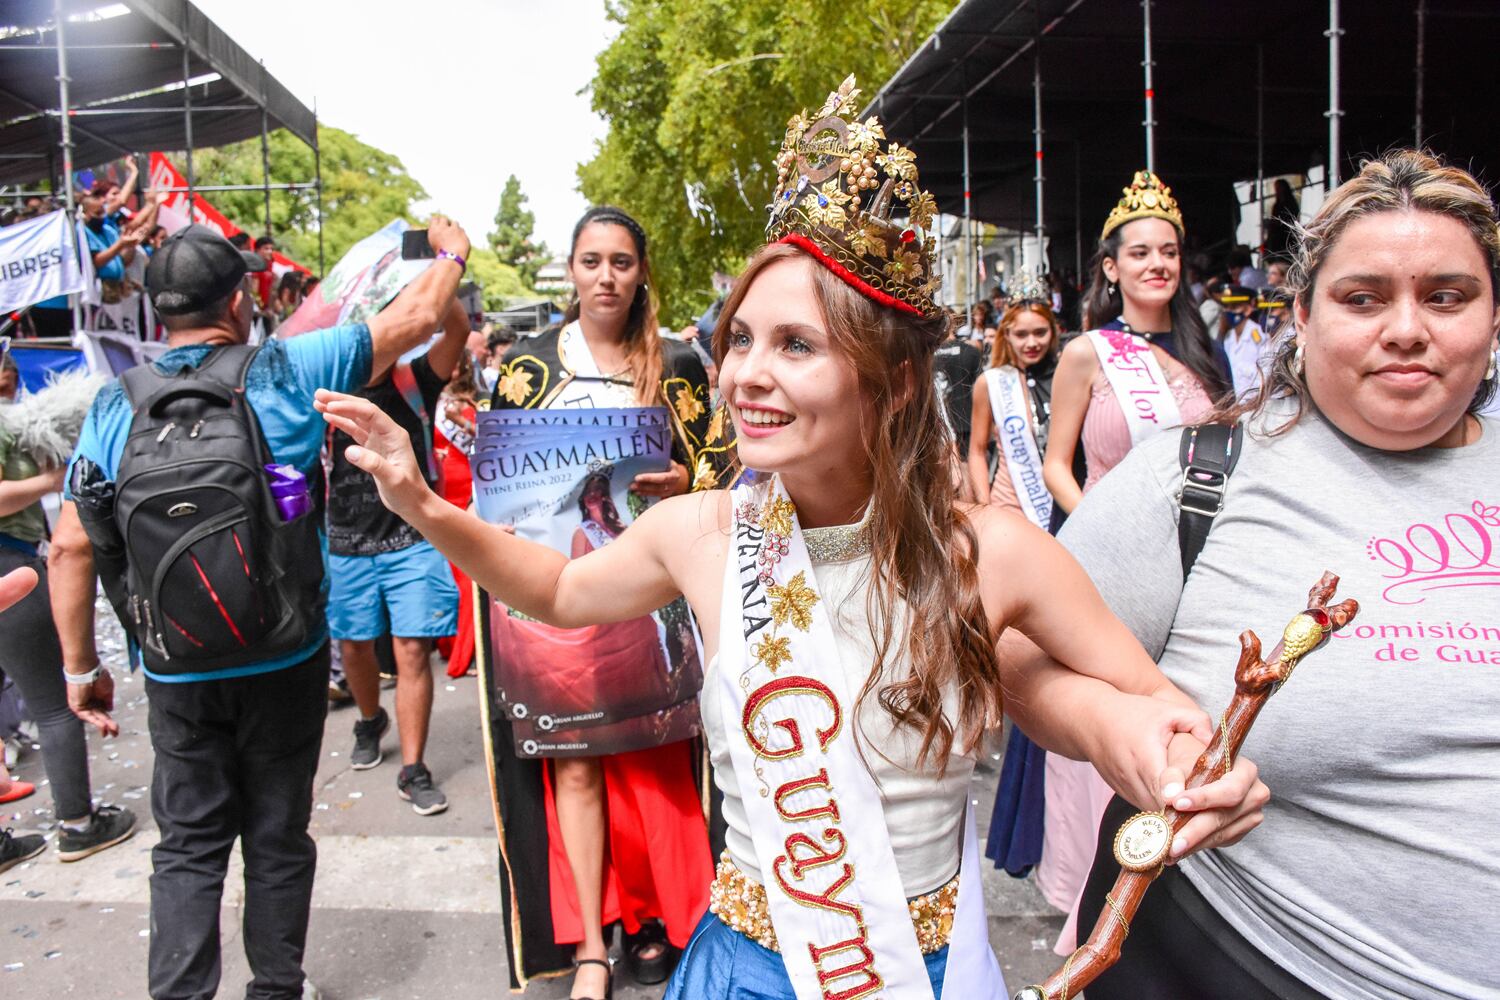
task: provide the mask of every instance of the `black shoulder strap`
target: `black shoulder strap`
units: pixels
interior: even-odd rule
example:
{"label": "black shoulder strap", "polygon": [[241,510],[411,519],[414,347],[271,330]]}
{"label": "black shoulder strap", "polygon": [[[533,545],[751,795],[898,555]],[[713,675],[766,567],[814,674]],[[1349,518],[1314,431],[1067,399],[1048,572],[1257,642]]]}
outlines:
{"label": "black shoulder strap", "polygon": [[[236,344],[217,347],[211,350],[196,370],[195,376],[209,378],[232,390],[244,389],[249,368],[260,348],[245,344]],[[147,361],[124,372],[119,379],[133,409],[138,409],[142,403],[170,384],[182,371],[162,374],[153,362]]]}
{"label": "black shoulder strap", "polygon": [[1204,546],[1215,519],[1222,510],[1227,482],[1238,461],[1243,434],[1242,425],[1207,424],[1183,429],[1179,449],[1179,464],[1183,470],[1178,531],[1182,571],[1185,580]]}

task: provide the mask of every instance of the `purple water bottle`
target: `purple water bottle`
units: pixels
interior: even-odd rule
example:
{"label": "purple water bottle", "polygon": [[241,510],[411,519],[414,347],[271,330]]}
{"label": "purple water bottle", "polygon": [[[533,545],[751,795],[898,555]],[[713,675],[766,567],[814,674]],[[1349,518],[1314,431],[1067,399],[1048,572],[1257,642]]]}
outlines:
{"label": "purple water bottle", "polygon": [[310,512],[312,508],[312,499],[309,492],[306,477],[294,467],[289,465],[267,464],[264,468],[268,478],[271,493],[284,522],[290,522]]}

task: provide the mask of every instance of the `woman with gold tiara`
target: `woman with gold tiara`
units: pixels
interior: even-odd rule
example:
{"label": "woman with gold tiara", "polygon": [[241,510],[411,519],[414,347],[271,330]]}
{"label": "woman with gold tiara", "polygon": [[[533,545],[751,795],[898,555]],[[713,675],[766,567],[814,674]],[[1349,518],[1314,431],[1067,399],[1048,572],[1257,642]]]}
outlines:
{"label": "woman with gold tiara", "polygon": [[[1138,171],[1103,226],[1084,303],[1086,332],[1064,348],[1053,380],[1052,419],[1043,467],[1046,484],[1058,507],[1067,514],[1137,443],[1164,430],[1202,420],[1232,389],[1227,358],[1208,334],[1182,275],[1184,221],[1170,188],[1150,171]],[[1074,908],[1092,862],[1099,821],[1111,795],[1088,764],[1049,753],[1045,773],[1045,833],[1036,882],[1050,903],[1071,915],[1056,946],[1060,955],[1074,950]],[[1076,453],[1081,444],[1088,472],[1081,488],[1074,475]]]}
{"label": "woman with gold tiara", "polygon": [[[359,442],[348,458],[375,476],[384,499],[484,586],[527,614],[565,627],[629,618],[684,594],[702,627],[709,666],[700,703],[728,826],[727,849],[710,892],[712,900],[667,991],[668,998],[1003,997],[1005,986],[990,946],[967,793],[979,738],[1001,719],[1000,663],[1013,628],[1049,652],[1047,695],[1013,707],[1017,720],[1049,748],[1091,759],[1128,798],[1147,808],[1160,805],[1162,781],[1182,781],[1166,756],[1211,734],[1207,717],[1163,678],[1054,539],[1022,519],[959,502],[931,380],[931,354],[942,338],[945,320],[933,300],[932,197],[919,189],[913,153],[885,139],[878,120],[858,118],[852,77],[815,112],[789,121],[768,235],[728,298],[713,338],[721,383],[744,463],[766,477],[753,485],[670,498],[647,511],[610,545],[571,561],[434,500],[412,461],[406,436],[360,399],[320,392],[318,408]],[[1226,778],[1188,793],[1197,812],[1175,852],[1236,841],[1258,823],[1266,792],[1243,760]]]}

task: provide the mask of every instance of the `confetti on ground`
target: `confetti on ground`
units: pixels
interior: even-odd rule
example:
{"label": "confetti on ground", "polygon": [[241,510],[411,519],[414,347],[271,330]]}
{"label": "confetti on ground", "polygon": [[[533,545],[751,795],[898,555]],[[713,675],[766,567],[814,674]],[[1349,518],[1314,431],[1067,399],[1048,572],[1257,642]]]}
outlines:
{"label": "confetti on ground", "polygon": [[61,950],[52,950],[44,954],[44,959],[53,959],[61,956]]}
{"label": "confetti on ground", "polygon": [[4,971],[9,972],[18,971],[25,967],[23,962],[15,962],[13,963],[9,963],[4,966]]}
{"label": "confetti on ground", "polygon": [[143,938],[149,937],[150,933],[149,929],[143,929],[138,932],[138,937]]}
{"label": "confetti on ground", "polygon": [[362,798],[363,793],[359,791],[352,791],[347,794],[350,799],[358,799]]}

